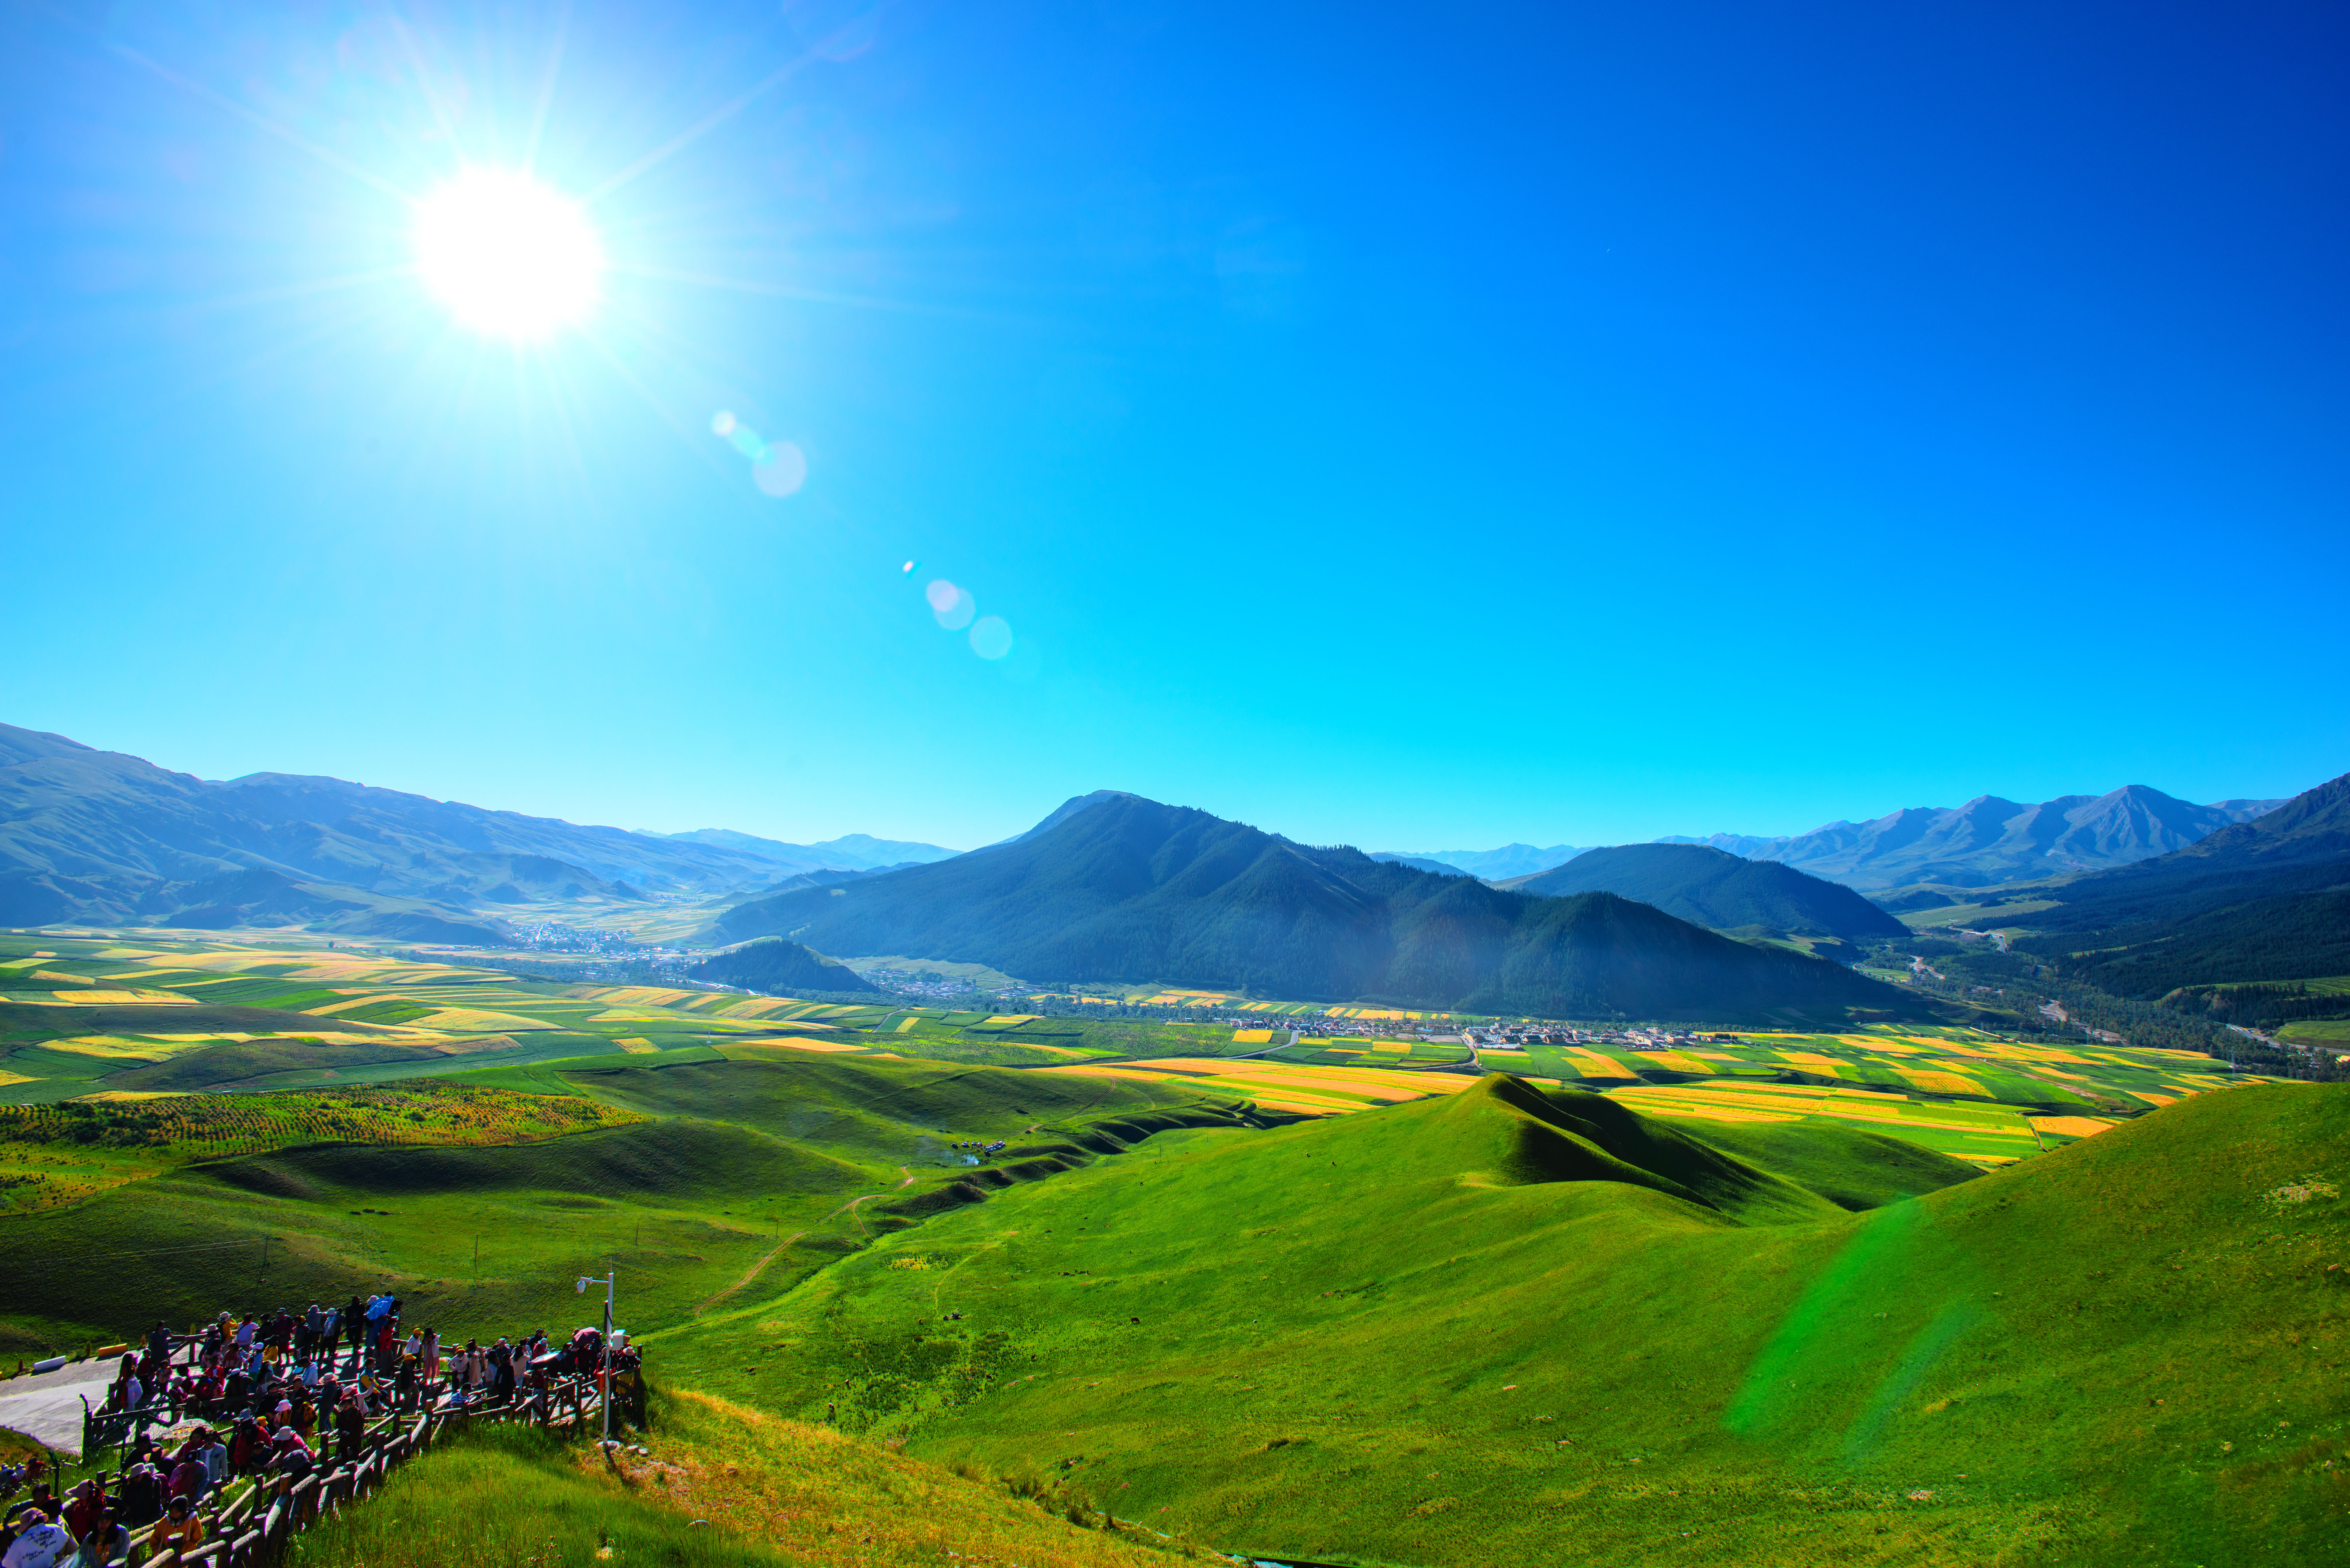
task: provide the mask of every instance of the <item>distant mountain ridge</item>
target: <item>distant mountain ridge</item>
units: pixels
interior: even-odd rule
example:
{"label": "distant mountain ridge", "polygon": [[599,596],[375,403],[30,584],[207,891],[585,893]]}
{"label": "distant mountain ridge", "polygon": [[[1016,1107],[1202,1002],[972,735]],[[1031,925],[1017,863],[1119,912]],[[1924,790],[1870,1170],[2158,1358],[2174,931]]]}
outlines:
{"label": "distant mountain ridge", "polygon": [[125,753],[99,751],[59,735],[0,724],[0,924],[134,924],[221,929],[250,925],[300,925],[355,934],[484,945],[505,942],[504,909],[541,897],[642,899],[650,891],[707,892],[775,882],[782,869],[772,860],[720,844],[668,838],[483,808],[325,777],[260,773],[224,782],[202,781]]}
{"label": "distant mountain ridge", "polygon": [[1719,929],[1759,927],[1856,940],[1874,936],[1906,937],[1908,929],[1852,888],[1775,862],[1745,858],[1705,845],[1642,844],[1592,849],[1548,871],[1501,884],[1524,892],[1558,896],[1601,890],[1648,903],[1679,918]]}
{"label": "distant mountain ridge", "polygon": [[1472,877],[1423,872],[1344,848],[1313,848],[1196,809],[1170,806],[1121,792],[1101,792],[1069,802],[1028,833],[948,861],[743,903],[720,916],[712,935],[736,941],[775,933],[839,955],[894,954],[983,964],[1035,981],[1076,983],[1128,981],[1247,990],[1253,994],[1562,1016],[1732,1020],[1909,1012],[1918,1004],[1899,991],[1818,959],[1730,940],[1645,905],[1600,892],[1557,899],[1496,889]]}
{"label": "distant mountain ridge", "polygon": [[2070,795],[2034,805],[1984,794],[1954,808],[1908,808],[1866,823],[1835,822],[1803,835],[1781,837],[1718,834],[1700,838],[1672,835],[1656,843],[1706,845],[1748,859],[1773,861],[1868,892],[1929,882],[1959,887],[1982,887],[2082,871],[2103,870],[2177,851],[2224,827],[2261,816],[2283,802],[2235,800],[2200,806],[2136,784],[2099,796]]}
{"label": "distant mountain ridge", "polygon": [[1492,850],[1371,851],[1372,858],[1410,864],[1430,863],[1493,882],[1544,872],[1586,851],[1575,846],[1561,845],[1542,848],[1518,842]]}
{"label": "distant mountain ridge", "polygon": [[945,859],[962,852],[926,843],[881,839],[859,833],[812,844],[791,844],[728,829],[703,828],[682,833],[662,834],[639,830],[641,836],[673,842],[682,841],[710,845],[766,860],[787,874],[826,870],[873,870]]}

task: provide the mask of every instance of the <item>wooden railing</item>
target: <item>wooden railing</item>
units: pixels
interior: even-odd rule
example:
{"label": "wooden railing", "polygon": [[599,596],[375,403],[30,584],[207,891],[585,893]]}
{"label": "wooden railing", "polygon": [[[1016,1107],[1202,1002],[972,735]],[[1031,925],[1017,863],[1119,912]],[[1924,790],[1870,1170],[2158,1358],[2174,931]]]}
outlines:
{"label": "wooden railing", "polygon": [[[265,1472],[224,1482],[210,1507],[195,1511],[204,1525],[204,1542],[184,1553],[168,1550],[145,1558],[142,1568],[271,1568],[295,1533],[372,1495],[397,1467],[423,1451],[450,1426],[522,1421],[561,1431],[569,1438],[601,1429],[602,1404],[596,1374],[554,1380],[545,1390],[518,1390],[515,1397],[499,1402],[387,1413],[363,1430],[357,1457],[348,1455],[292,1482]],[[133,1542],[142,1544],[150,1526],[131,1532]],[[111,1491],[120,1475],[99,1475]]]}

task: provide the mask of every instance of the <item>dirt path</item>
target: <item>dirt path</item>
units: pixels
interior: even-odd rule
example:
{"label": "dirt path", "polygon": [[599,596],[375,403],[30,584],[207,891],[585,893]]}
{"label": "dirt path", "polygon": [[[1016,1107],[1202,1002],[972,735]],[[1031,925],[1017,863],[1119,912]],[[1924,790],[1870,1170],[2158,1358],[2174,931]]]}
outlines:
{"label": "dirt path", "polygon": [[[712,1306],[753,1283],[779,1255],[809,1232],[804,1229],[784,1239],[760,1258],[738,1279],[692,1308],[692,1314],[698,1316]],[[857,1220],[861,1231],[869,1239],[872,1233],[857,1212],[858,1205],[876,1198],[889,1196],[884,1192],[857,1197],[825,1217],[827,1220],[846,1211]],[[908,1167],[900,1166],[902,1179],[897,1189],[912,1185],[915,1179]]]}

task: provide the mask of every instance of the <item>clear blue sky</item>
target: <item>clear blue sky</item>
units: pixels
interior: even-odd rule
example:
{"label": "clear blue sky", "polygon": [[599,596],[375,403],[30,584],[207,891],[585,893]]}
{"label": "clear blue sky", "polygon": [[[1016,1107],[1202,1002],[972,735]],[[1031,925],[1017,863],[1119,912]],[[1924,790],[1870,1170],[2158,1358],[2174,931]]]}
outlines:
{"label": "clear blue sky", "polygon": [[[851,830],[968,846],[1015,830],[1078,791],[1119,786],[1317,841],[1410,849],[1785,830],[1992,792],[2027,800],[2141,782],[2195,799],[2288,794],[2350,768],[2345,16],[2326,5],[1318,6],[1159,2],[728,5],[324,7],[70,2],[0,10],[0,716],[203,774],[313,772],[576,820],[816,838]],[[515,166],[536,142],[537,173],[588,205],[612,268],[581,327],[521,350],[459,327],[414,275],[412,202],[466,165]],[[807,455],[806,487],[778,501],[710,427],[718,410]],[[1012,655],[983,660],[922,598],[943,577],[1013,628]]]}

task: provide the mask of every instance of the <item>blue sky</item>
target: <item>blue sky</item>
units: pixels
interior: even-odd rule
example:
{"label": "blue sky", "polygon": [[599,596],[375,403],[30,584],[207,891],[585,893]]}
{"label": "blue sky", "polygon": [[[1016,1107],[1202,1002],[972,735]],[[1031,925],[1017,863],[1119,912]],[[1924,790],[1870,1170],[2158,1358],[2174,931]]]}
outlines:
{"label": "blue sky", "polygon": [[[1073,793],[1119,786],[1317,841],[1422,848],[1783,830],[1991,792],[2026,800],[2140,782],[2196,799],[2289,794],[2350,768],[2341,611],[2346,570],[2344,20],[2319,5],[1282,7],[1192,3],[273,7],[128,0],[0,11],[0,515],[6,557],[4,718],[204,774],[314,772],[576,820],[815,838],[854,830],[967,846],[1018,829]],[[414,203],[465,166],[517,166],[586,203],[611,267],[579,328],[519,349],[457,325],[414,275]],[[718,410],[806,454],[805,487],[775,499],[710,423]],[[985,659],[922,597],[944,578],[1012,629],[1010,655]]]}

